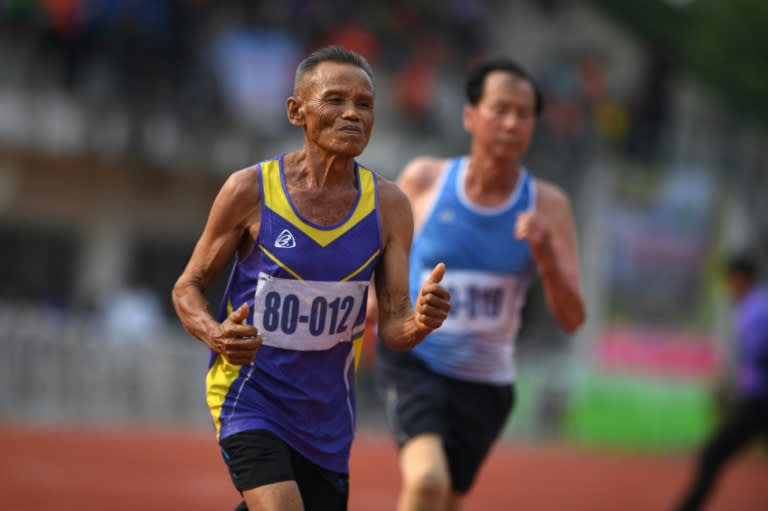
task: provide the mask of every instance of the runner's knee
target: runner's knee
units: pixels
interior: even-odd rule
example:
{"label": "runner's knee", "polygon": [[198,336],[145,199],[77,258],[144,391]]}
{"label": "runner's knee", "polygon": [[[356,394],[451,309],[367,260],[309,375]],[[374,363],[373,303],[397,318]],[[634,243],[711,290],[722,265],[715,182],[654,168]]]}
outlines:
{"label": "runner's knee", "polygon": [[407,491],[426,499],[434,499],[445,500],[449,495],[451,490],[449,477],[442,471],[435,469],[427,469],[414,472],[407,475],[404,482]]}

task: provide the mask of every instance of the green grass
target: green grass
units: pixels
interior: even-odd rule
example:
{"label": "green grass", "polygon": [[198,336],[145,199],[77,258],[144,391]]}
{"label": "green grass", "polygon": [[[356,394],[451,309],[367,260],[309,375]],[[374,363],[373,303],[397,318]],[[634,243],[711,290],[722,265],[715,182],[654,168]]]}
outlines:
{"label": "green grass", "polygon": [[568,440],[591,445],[648,449],[686,448],[698,444],[710,429],[714,418],[714,412],[710,393],[706,387],[686,382],[640,378],[600,376],[592,378],[573,392],[565,415],[564,434]]}

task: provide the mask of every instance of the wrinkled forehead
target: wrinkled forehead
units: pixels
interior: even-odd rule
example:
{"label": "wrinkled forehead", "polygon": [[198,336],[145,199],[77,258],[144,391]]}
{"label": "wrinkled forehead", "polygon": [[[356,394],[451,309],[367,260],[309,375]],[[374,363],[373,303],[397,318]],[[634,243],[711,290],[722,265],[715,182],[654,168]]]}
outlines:
{"label": "wrinkled forehead", "polygon": [[488,74],[485,79],[483,86],[483,92],[480,101],[492,101],[505,100],[528,105],[532,108],[535,108],[536,99],[534,87],[527,79],[518,76],[510,72],[502,70],[495,70]]}
{"label": "wrinkled forehead", "polygon": [[357,92],[368,92],[372,97],[375,93],[375,88],[372,80],[365,70],[352,64],[329,61],[320,63],[300,77],[296,88],[298,93],[309,93],[320,94],[326,90],[353,90]]}

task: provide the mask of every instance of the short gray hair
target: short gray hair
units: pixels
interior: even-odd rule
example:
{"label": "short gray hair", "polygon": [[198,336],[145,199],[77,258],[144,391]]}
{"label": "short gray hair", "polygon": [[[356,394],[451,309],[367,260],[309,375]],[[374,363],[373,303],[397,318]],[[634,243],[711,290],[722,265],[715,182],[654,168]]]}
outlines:
{"label": "short gray hair", "polygon": [[294,91],[297,88],[302,78],[308,73],[317,67],[320,63],[328,61],[344,64],[349,64],[357,67],[363,70],[374,83],[374,74],[370,65],[362,55],[338,45],[333,45],[315,51],[308,56],[297,66],[294,85]]}

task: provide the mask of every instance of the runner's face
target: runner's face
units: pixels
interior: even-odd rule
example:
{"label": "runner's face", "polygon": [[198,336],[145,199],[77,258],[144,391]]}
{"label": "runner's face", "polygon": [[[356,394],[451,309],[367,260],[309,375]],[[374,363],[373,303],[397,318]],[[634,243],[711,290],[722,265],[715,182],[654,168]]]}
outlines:
{"label": "runner's face", "polygon": [[725,283],[728,293],[732,300],[737,301],[741,299],[747,292],[750,283],[740,273],[730,273],[726,275]]}
{"label": "runner's face", "polygon": [[535,94],[531,83],[508,72],[498,70],[489,73],[486,77],[482,96],[477,105],[468,105],[465,110],[464,119],[466,129],[473,137],[475,144],[479,144],[482,149],[497,157],[511,158],[516,159],[521,157],[529,145],[535,125]]}
{"label": "runner's face", "polygon": [[354,65],[331,62],[322,62],[303,79],[303,84],[297,92],[306,138],[328,152],[335,154],[354,157],[362,153],[369,141],[374,120],[374,85],[364,70]]}

